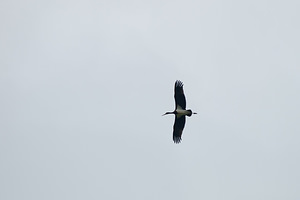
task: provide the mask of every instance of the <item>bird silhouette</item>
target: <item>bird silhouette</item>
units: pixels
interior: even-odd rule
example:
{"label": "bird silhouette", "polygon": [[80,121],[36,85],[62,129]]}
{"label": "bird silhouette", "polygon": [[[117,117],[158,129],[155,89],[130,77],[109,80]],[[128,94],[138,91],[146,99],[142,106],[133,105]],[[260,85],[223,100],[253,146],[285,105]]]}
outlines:
{"label": "bird silhouette", "polygon": [[189,109],[187,111],[186,108],[186,101],[183,89],[183,83],[179,80],[178,79],[175,83],[174,91],[175,105],[175,110],[172,112],[167,112],[162,116],[169,114],[174,114],[175,116],[175,121],[173,127],[173,139],[174,143],[180,143],[182,139],[181,138],[184,127],[185,126],[186,116],[190,117],[193,114],[198,114]]}

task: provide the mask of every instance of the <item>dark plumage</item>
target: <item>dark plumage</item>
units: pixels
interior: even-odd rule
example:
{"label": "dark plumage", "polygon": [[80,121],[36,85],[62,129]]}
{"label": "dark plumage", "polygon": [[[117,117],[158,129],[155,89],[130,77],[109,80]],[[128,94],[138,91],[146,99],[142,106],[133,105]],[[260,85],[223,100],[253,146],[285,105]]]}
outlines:
{"label": "dark plumage", "polygon": [[186,110],[186,101],[183,89],[183,83],[179,80],[178,79],[175,83],[174,91],[175,105],[175,110],[172,112],[167,112],[163,115],[171,114],[175,114],[175,120],[173,128],[173,139],[174,143],[179,143],[181,142],[181,138],[184,127],[185,126],[186,116],[190,116],[189,117],[193,114],[197,114],[198,113],[194,113],[190,110]]}

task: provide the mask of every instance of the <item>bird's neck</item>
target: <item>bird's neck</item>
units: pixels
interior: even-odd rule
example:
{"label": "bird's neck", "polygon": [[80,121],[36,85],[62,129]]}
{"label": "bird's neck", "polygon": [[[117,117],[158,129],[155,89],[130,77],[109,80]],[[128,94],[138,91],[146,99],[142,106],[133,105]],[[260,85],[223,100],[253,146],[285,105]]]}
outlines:
{"label": "bird's neck", "polygon": [[168,114],[174,114],[174,112],[166,112],[166,116]]}

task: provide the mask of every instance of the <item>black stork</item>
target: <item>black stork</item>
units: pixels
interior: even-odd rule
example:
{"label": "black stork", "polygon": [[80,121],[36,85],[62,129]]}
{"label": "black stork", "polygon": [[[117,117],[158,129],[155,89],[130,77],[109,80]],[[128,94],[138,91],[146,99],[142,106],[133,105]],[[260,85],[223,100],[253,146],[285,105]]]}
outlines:
{"label": "black stork", "polygon": [[162,116],[169,114],[175,114],[175,120],[173,128],[173,139],[174,143],[180,143],[181,141],[181,137],[185,124],[186,117],[184,116],[192,116],[192,114],[198,114],[191,111],[193,110],[186,110],[186,101],[183,89],[183,83],[179,80],[178,79],[175,83],[174,92],[175,92],[174,96],[175,100],[175,110],[172,112],[167,112]]}

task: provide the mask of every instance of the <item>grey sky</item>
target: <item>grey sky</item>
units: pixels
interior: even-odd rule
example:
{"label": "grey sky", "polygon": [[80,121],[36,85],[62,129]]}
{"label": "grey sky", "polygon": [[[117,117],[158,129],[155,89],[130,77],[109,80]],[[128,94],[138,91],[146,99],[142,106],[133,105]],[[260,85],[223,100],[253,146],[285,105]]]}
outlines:
{"label": "grey sky", "polygon": [[[299,14],[300,6],[299,1],[219,1],[30,1],[1,1],[0,6],[0,93],[0,200],[128,199],[247,200],[284,200],[300,200],[300,138],[299,133],[300,103],[300,38]],[[181,145],[173,144],[172,137],[173,116],[160,117],[163,113],[174,109],[173,88],[176,79],[183,80],[188,107],[199,114],[187,119]]]}

